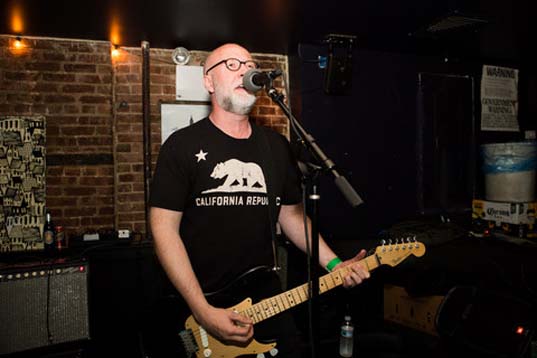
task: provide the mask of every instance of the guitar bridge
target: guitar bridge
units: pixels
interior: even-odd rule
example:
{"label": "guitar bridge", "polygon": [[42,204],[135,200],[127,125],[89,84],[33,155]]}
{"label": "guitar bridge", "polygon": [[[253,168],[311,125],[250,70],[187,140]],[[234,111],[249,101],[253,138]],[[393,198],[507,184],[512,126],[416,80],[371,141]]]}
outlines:
{"label": "guitar bridge", "polygon": [[179,337],[180,337],[183,344],[183,346],[187,354],[187,357],[192,357],[199,349],[198,345],[193,335],[192,329],[191,331],[189,328],[178,333]]}

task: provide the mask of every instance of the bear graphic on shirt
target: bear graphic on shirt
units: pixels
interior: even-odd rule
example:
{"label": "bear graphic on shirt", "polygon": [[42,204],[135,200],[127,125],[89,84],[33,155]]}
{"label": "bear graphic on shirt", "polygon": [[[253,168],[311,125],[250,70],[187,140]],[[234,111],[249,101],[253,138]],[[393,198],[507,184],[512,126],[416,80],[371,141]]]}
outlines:
{"label": "bear graphic on shirt", "polygon": [[211,174],[211,178],[219,180],[225,178],[224,182],[219,186],[215,188],[203,191],[202,193],[225,192],[253,192],[266,193],[266,185],[264,176],[261,168],[258,164],[251,162],[246,162],[246,163],[236,159],[230,159],[226,161],[216,164]]}

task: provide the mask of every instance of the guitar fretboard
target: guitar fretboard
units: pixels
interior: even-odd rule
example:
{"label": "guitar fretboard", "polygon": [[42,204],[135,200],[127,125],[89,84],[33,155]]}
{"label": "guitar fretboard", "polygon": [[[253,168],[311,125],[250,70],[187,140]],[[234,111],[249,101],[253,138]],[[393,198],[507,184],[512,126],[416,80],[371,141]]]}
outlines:
{"label": "guitar fretboard", "polygon": [[[310,296],[309,291],[310,284],[306,283],[270,298],[265,299],[251,306],[240,313],[250,318],[255,324],[267,319],[308,300]],[[348,270],[345,266],[344,268],[329,273],[319,278],[319,293],[321,294],[326,292],[343,284],[343,280]],[[371,255],[359,261],[369,272],[380,266],[379,260],[376,255]]]}

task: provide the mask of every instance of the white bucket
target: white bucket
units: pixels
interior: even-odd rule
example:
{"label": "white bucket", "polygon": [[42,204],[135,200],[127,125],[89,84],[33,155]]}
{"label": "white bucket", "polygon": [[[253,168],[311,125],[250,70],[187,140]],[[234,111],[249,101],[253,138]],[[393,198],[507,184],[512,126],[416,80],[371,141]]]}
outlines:
{"label": "white bucket", "polygon": [[531,171],[524,171],[513,173],[509,173],[485,174],[486,200],[490,201],[509,202],[532,202],[535,198],[535,170]]}
{"label": "white bucket", "polygon": [[517,142],[513,143],[498,143],[481,145],[484,162],[483,168],[485,176],[485,194],[486,200],[492,201],[509,202],[530,202],[535,200],[535,194],[537,151],[537,147],[535,142]]}

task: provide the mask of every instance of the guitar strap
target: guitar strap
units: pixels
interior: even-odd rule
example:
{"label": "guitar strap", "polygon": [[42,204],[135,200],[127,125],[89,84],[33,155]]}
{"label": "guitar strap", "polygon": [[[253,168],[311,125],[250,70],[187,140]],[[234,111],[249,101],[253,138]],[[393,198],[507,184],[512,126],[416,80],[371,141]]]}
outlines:
{"label": "guitar strap", "polygon": [[269,224],[271,229],[272,245],[274,264],[273,270],[278,272],[281,268],[279,265],[278,258],[276,232],[276,223],[275,219],[277,215],[277,211],[276,200],[273,188],[272,187],[273,164],[271,156],[272,152],[270,146],[267,135],[263,129],[259,125],[256,129],[257,136],[256,141],[258,146],[262,168],[267,169],[264,171],[265,177],[265,183],[267,188]]}

